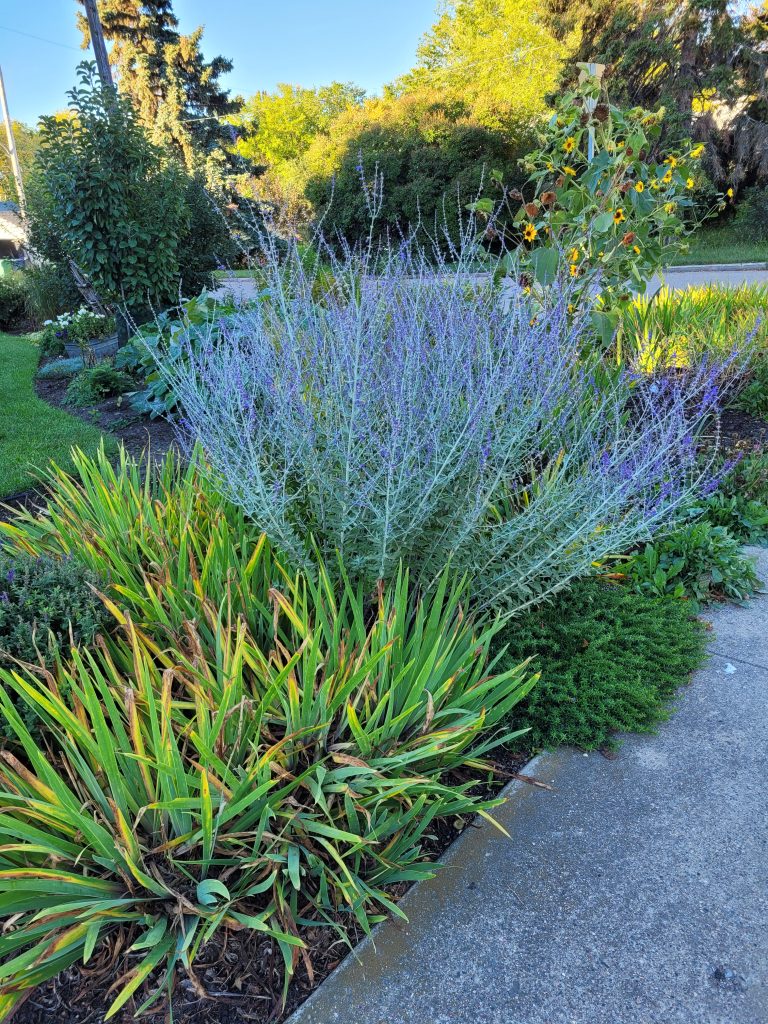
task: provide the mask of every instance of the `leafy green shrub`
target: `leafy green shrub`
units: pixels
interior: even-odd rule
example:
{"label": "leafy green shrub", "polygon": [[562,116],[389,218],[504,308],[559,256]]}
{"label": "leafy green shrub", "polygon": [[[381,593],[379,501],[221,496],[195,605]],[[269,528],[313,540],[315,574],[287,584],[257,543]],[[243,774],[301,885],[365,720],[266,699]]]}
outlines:
{"label": "leafy green shrub", "polygon": [[760,419],[768,419],[768,353],[763,351],[752,360],[748,379],[746,383],[736,396],[733,403],[734,407]]}
{"label": "leafy green shrub", "polygon": [[761,543],[768,538],[768,453],[757,450],[749,453],[737,461],[721,480],[716,491],[705,498],[703,502],[691,510],[692,515],[703,514],[712,525],[726,527],[732,536],[743,543]]}
{"label": "leafy green shrub", "polygon": [[79,371],[73,378],[67,388],[66,397],[67,404],[77,407],[84,407],[95,403],[107,397],[123,394],[129,391],[135,386],[131,377],[123,371],[116,369],[110,362],[103,362],[91,367],[87,367]]}
{"label": "leafy green shrub", "polygon": [[83,369],[83,361],[82,357],[74,357],[70,358],[61,358],[53,360],[39,367],[36,375],[38,379],[43,380],[63,379],[72,377]]}
{"label": "leafy green shrub", "polygon": [[49,260],[42,260],[24,270],[27,283],[27,301],[29,315],[39,327],[47,320],[52,320],[61,314],[77,307],[82,301],[82,297],[68,268],[62,263],[55,263]]}
{"label": "leafy green shrub", "polygon": [[180,306],[164,311],[143,327],[115,355],[115,368],[129,372],[138,378],[143,384],[131,398],[131,405],[136,411],[154,417],[167,415],[178,411],[178,399],[167,376],[158,370],[159,362],[171,372],[176,364],[188,361],[190,351],[197,351],[204,342],[217,342],[228,317],[236,308],[231,300],[218,300],[204,292]]}
{"label": "leafy green shrub", "polygon": [[90,643],[108,618],[101,601],[92,590],[98,583],[98,577],[76,560],[45,555],[37,556],[21,551],[0,551],[0,663],[5,655],[27,662],[52,664],[56,650],[70,643]]}
{"label": "leafy green shrub", "polygon": [[[515,132],[495,130],[480,123],[464,102],[430,90],[422,91],[343,112],[335,122],[331,136],[318,138],[303,160],[309,172],[306,195],[322,217],[323,228],[334,241],[343,238],[352,244],[366,241],[371,231],[378,239],[393,238],[417,229],[422,242],[434,237],[437,246],[447,249],[447,236],[457,243],[463,205],[475,198],[491,168],[499,168],[512,183],[523,184],[518,162],[531,142],[531,127],[518,127]],[[379,187],[372,181],[375,173],[384,182],[380,197],[373,197]],[[378,207],[378,215],[372,224],[371,203]]]}
{"label": "leafy green shrub", "polygon": [[[184,197],[188,215],[189,225],[180,240],[178,251],[179,277],[183,296],[196,295],[204,289],[212,286],[212,273],[220,266],[233,264],[240,252],[230,225],[219,207],[219,200],[210,194],[200,176],[196,175],[189,178]],[[253,214],[249,205],[248,216]]]}
{"label": "leafy green shrub", "polygon": [[[335,594],[324,571],[315,580],[276,571],[270,548],[264,541],[248,558],[248,586],[265,600],[259,617],[271,623],[270,645],[257,644],[243,619],[230,619],[226,602],[195,575],[212,633],[210,646],[188,620],[176,633],[130,629],[130,639],[112,638],[109,651],[76,653],[58,667],[55,691],[28,673],[0,671],[0,708],[25,752],[25,768],[9,756],[0,761],[0,832],[15,837],[0,849],[0,900],[6,912],[17,914],[14,929],[0,936],[0,993],[9,1009],[33,986],[85,958],[106,938],[123,938],[120,960],[111,1015],[127,1002],[154,971],[146,1007],[184,970],[191,974],[212,935],[245,928],[272,939],[283,955],[285,982],[291,978],[301,925],[349,920],[366,931],[389,911],[402,916],[386,887],[431,874],[422,849],[425,832],[436,817],[483,812],[498,802],[471,795],[472,779],[457,773],[515,735],[502,724],[533,683],[522,664],[497,674],[485,663],[496,626],[477,632],[464,612],[465,588],[444,577],[429,600],[417,601],[403,573],[371,603],[349,586]],[[51,738],[44,749],[37,745],[14,706],[19,701],[39,716]],[[128,595],[131,601],[153,600],[159,565],[135,566],[146,594]],[[189,577],[176,594],[171,584],[165,591],[170,602],[190,600]],[[27,799],[35,800],[35,828],[29,830]],[[228,536],[228,551],[237,552],[241,538]],[[169,534],[156,543],[174,546],[177,538]]]}
{"label": "leafy green shrub", "polygon": [[768,187],[751,187],[744,190],[739,200],[734,219],[734,224],[741,236],[751,241],[761,242],[768,241]]}
{"label": "leafy green shrub", "polygon": [[11,271],[0,276],[0,330],[4,331],[17,329],[23,326],[27,316],[27,297],[28,291],[25,275],[21,272]]}
{"label": "leafy green shrub", "polygon": [[533,656],[542,679],[515,709],[515,723],[530,729],[518,742],[526,747],[548,748],[567,743],[587,750],[611,746],[614,732],[647,732],[667,716],[666,703],[703,658],[703,628],[685,604],[666,598],[647,597],[633,592],[625,587],[596,580],[584,580],[556,596],[554,600],[509,621],[496,643],[508,645],[503,658],[513,664],[516,659]]}
{"label": "leafy green shrub", "polygon": [[743,554],[739,543],[725,527],[712,525],[707,519],[701,519],[680,527],[663,539],[649,543],[630,557],[624,568],[627,579],[640,593],[689,599],[694,606],[718,598],[727,598],[739,601],[751,595],[760,583],[755,570],[754,560]]}
{"label": "leafy green shrub", "polygon": [[178,246],[190,219],[183,200],[188,178],[181,168],[151,144],[129,97],[100,85],[94,64],[81,63],[78,68],[80,85],[69,92],[71,117],[42,117],[36,165],[39,184],[34,190],[34,206],[39,195],[42,213],[32,217],[44,223],[44,237],[56,236],[56,248],[78,264],[105,301],[124,303],[134,314],[149,304],[163,305],[172,299],[179,280]]}

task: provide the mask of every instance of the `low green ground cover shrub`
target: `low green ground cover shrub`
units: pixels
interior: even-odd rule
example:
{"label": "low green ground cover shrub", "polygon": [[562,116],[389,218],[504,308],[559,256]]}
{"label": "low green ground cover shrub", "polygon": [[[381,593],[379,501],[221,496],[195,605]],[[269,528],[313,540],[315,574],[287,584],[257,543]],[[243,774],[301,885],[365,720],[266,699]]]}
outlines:
{"label": "low green ground cover shrub", "polygon": [[134,380],[126,373],[118,369],[110,362],[104,361],[93,366],[85,367],[77,372],[67,387],[65,403],[77,407],[86,407],[108,397],[124,394],[132,390],[135,385]]}
{"label": "low green ground cover shrub", "polygon": [[52,664],[54,653],[64,645],[92,642],[109,617],[94,589],[99,585],[98,577],[79,562],[69,557],[53,557],[46,555],[34,555],[18,550],[12,553],[0,549],[0,663],[5,655],[27,662]]}
{"label": "low green ground cover shrub", "polygon": [[622,568],[629,583],[642,593],[660,597],[668,595],[689,600],[694,608],[709,601],[724,598],[740,601],[750,596],[760,584],[753,559],[742,553],[740,542],[723,526],[714,525],[705,517],[681,526],[661,539],[646,544],[630,557]]}
{"label": "low green ground cover shrub", "polygon": [[526,748],[551,748],[565,743],[589,750],[613,746],[616,732],[648,732],[668,716],[668,701],[703,660],[704,628],[685,603],[639,594],[622,585],[594,579],[582,581],[543,605],[510,620],[496,641],[507,646],[502,663],[512,664],[520,657],[535,656],[534,666],[541,672],[541,680],[515,709],[514,722],[531,730],[517,741]]}
{"label": "low green ground cover shrub", "polygon": [[[66,557],[39,556],[17,550],[11,553],[0,549],[0,667],[23,662],[52,669],[61,655],[66,655],[72,644],[92,644],[98,633],[108,628],[112,620],[94,589],[101,585],[97,576],[76,560]],[[11,698],[28,729],[38,732],[37,717],[23,701]],[[6,738],[14,737],[13,730],[4,716],[0,720],[0,735]]]}

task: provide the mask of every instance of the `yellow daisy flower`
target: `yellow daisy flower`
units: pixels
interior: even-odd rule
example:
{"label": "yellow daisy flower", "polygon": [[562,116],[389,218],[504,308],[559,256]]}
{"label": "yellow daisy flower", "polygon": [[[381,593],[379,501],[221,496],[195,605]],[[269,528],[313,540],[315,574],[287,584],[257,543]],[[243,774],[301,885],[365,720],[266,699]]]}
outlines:
{"label": "yellow daisy flower", "polygon": [[570,277],[574,277],[578,276],[579,270],[578,265],[573,262],[570,266]]}
{"label": "yellow daisy flower", "polygon": [[693,189],[694,187],[694,179],[690,177],[688,177],[686,181],[686,188],[689,189]]}
{"label": "yellow daisy flower", "polygon": [[669,215],[675,212],[676,204],[673,202],[667,202],[664,206],[664,212]]}
{"label": "yellow daisy flower", "polygon": [[639,180],[634,186],[636,193],[643,193],[645,186],[643,181]]}
{"label": "yellow daisy flower", "polygon": [[633,250],[638,256],[641,252],[641,250],[639,246],[635,245],[633,246]]}
{"label": "yellow daisy flower", "polygon": [[726,193],[727,197],[731,199],[734,197],[734,191],[732,187],[729,187]]}
{"label": "yellow daisy flower", "polygon": [[669,165],[671,169],[677,167],[678,162],[676,157],[672,156],[668,156],[665,160],[665,163]]}
{"label": "yellow daisy flower", "polygon": [[528,223],[525,228],[523,234],[524,239],[528,242],[532,242],[536,238],[538,233],[536,227],[532,223]]}
{"label": "yellow daisy flower", "polygon": [[567,153],[571,153],[575,147],[575,140],[573,137],[569,136],[564,142],[562,146],[563,150]]}
{"label": "yellow daisy flower", "polygon": [[576,176],[576,172],[575,169],[569,166],[565,166],[563,169],[564,173],[569,176]]}
{"label": "yellow daisy flower", "polygon": [[705,147],[703,143],[700,143],[691,150],[690,156],[695,159],[697,159],[703,154]]}
{"label": "yellow daisy flower", "polygon": [[623,208],[619,208],[614,212],[613,219],[614,223],[618,224],[622,222],[626,219],[625,214]]}
{"label": "yellow daisy flower", "polygon": [[662,180],[663,184],[669,184],[672,179],[672,171],[668,170],[665,174]]}
{"label": "yellow daisy flower", "polygon": [[569,252],[568,256],[569,262],[574,263],[578,262],[579,256],[579,250],[574,247]]}

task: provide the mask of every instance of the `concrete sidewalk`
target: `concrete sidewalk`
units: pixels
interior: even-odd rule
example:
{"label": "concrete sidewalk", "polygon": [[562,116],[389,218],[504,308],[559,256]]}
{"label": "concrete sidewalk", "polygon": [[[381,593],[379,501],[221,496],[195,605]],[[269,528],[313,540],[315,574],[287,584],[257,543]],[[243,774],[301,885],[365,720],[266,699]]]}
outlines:
{"label": "concrete sidewalk", "polygon": [[[375,945],[364,943],[291,1019],[291,1024],[767,1024],[768,1004],[768,597],[762,595],[743,608],[716,608],[711,661],[678,699],[678,710],[656,736],[629,737],[614,760],[567,750],[541,756],[526,770],[554,786],[552,793],[518,783],[509,788],[509,802],[496,814],[513,836],[510,842],[487,825],[469,830],[450,850],[446,865],[434,880],[413,888],[402,904],[410,923],[385,923],[375,934]],[[761,578],[768,580],[768,551],[760,552]]]}

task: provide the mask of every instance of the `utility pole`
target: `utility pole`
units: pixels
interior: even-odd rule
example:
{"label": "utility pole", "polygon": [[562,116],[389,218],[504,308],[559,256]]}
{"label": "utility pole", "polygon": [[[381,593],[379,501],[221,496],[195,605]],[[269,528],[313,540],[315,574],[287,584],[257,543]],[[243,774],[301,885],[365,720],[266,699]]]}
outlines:
{"label": "utility pole", "polygon": [[19,206],[22,216],[25,212],[25,198],[21,171],[13,133],[11,120],[8,109],[7,100],[2,72],[0,67],[0,104],[6,128],[7,144],[6,151],[10,159],[13,173],[16,182]]}
{"label": "utility pole", "polygon": [[101,23],[97,7],[96,0],[83,0],[86,13],[97,66],[102,85],[106,88],[114,89],[114,85]]}

